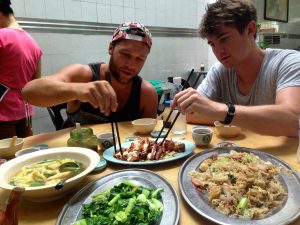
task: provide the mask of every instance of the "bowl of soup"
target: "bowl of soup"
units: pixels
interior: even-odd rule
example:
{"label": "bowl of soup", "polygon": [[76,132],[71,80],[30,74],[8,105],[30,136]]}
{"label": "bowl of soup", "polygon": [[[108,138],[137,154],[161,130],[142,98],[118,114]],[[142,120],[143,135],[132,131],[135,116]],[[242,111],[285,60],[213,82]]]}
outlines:
{"label": "bowl of soup", "polygon": [[61,198],[75,188],[81,188],[80,183],[97,165],[100,159],[98,153],[89,149],[77,147],[60,147],[29,153],[13,159],[7,162],[1,166],[0,175],[0,188],[11,190],[16,186],[20,186],[25,188],[23,195],[28,201],[41,202],[52,201]]}

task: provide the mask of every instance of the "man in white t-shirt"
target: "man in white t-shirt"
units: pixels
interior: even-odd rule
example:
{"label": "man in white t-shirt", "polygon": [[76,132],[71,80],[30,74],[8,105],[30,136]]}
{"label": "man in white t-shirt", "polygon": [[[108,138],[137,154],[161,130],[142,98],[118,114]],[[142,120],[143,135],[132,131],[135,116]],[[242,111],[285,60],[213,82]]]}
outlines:
{"label": "man in white t-shirt", "polygon": [[249,0],[219,0],[212,4],[209,4],[200,24],[200,35],[207,40],[219,62],[214,65],[209,71],[206,78],[196,90],[190,88],[177,94],[174,99],[172,107],[177,106],[183,114],[187,114],[187,121],[193,123],[211,124],[215,121],[220,121],[226,124],[231,124],[249,129],[265,135],[298,137],[298,120],[300,112],[300,53],[292,50],[269,49],[265,50],[258,48],[255,42],[257,27],[256,21],[257,17],[255,8]]}

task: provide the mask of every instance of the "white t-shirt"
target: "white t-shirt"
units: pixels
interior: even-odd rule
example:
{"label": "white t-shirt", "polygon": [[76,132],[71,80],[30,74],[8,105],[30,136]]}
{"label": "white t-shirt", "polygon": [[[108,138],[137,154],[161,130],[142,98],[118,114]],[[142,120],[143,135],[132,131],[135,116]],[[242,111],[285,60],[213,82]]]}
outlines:
{"label": "white t-shirt", "polygon": [[237,75],[234,69],[227,69],[219,62],[215,63],[208,73],[207,76],[199,86],[197,90],[214,101],[221,102],[231,102],[240,105],[256,105],[275,104],[276,92],[287,87],[300,86],[300,52],[292,50],[270,49],[266,49],[266,53],[261,66],[260,72],[251,89],[247,95],[243,95],[238,89],[237,84]]}

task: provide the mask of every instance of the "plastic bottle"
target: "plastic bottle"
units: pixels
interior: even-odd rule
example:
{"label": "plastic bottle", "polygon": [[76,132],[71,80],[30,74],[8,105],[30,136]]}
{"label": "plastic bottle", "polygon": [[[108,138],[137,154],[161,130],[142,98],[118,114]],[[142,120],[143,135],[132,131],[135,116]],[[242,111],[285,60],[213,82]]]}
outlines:
{"label": "plastic bottle", "polygon": [[[180,113],[172,129],[172,133],[176,135],[181,135],[186,133],[187,131],[186,116]],[[181,91],[182,89],[181,81],[181,77],[174,77],[173,80],[174,85],[172,89],[171,90],[171,99],[173,99],[175,95]],[[171,120],[172,122],[179,111],[177,110],[179,109],[174,109],[172,114],[171,116]]]}
{"label": "plastic bottle", "polygon": [[200,66],[200,71],[204,71],[205,69],[205,67],[203,63],[201,63]]}
{"label": "plastic bottle", "polygon": [[182,87],[181,83],[182,79],[181,77],[174,77],[173,80],[174,85],[173,86],[170,92],[170,98],[173,99],[177,93],[179,93],[181,91]]}

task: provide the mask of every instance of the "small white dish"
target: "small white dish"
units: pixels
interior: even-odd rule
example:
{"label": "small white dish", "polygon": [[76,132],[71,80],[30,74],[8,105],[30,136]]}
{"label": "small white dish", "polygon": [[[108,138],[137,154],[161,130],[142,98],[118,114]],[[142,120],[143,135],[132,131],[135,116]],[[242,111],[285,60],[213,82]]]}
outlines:
{"label": "small white dish", "polygon": [[[152,137],[157,138],[160,132],[161,131],[155,130],[157,131],[153,131],[150,133]],[[160,137],[162,138],[166,136],[167,132],[166,131],[162,131]]]}
{"label": "small white dish", "polygon": [[237,147],[237,145],[235,143],[226,141],[222,141],[224,142],[220,142],[216,144],[216,147],[224,148],[225,147],[231,148],[232,147]]}
{"label": "small white dish", "polygon": [[31,147],[27,148],[20,150],[15,153],[15,157],[18,157],[23,155],[26,154],[38,151],[42,150],[41,149],[36,147]]}
{"label": "small white dish", "polygon": [[130,142],[140,140],[141,137],[139,136],[130,136],[126,138],[125,137],[125,142]]}

